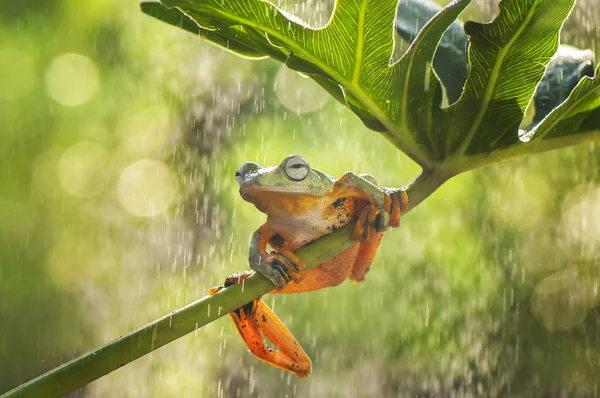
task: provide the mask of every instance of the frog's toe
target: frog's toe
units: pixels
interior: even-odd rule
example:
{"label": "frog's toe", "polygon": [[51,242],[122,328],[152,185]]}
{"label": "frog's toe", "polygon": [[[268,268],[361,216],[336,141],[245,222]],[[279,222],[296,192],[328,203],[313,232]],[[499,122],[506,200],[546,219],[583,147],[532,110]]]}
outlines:
{"label": "frog's toe", "polygon": [[291,276],[288,273],[289,269],[287,265],[281,263],[274,259],[271,265],[274,270],[284,279],[285,283],[286,284],[292,280]]}
{"label": "frog's toe", "polygon": [[389,225],[391,227],[399,227],[401,214],[408,210],[408,197],[406,192],[399,189],[385,188],[383,190],[387,196],[389,196],[391,200],[390,218]]}
{"label": "frog's toe", "polygon": [[291,280],[298,282],[304,278],[305,273],[303,270],[303,262],[291,252],[284,253],[273,253],[265,255],[259,263],[255,265],[251,265],[253,269],[261,274],[271,281],[278,290],[284,289]]}
{"label": "frog's toe", "polygon": [[208,296],[213,295],[218,292],[224,288],[224,286],[220,285],[222,286],[218,286],[211,288],[208,292]]}
{"label": "frog's toe", "polygon": [[288,283],[291,279],[287,273],[287,266],[275,261],[274,262],[272,258],[268,257],[256,265],[252,265],[252,268],[257,272],[265,277],[273,283],[277,289],[283,289]]}
{"label": "frog's toe", "polygon": [[356,222],[355,226],[351,235],[351,239],[359,241],[363,241],[368,240],[371,230],[368,219],[368,211],[363,211],[358,214],[358,218]]}
{"label": "frog's toe", "polygon": [[381,232],[386,230],[390,225],[390,213],[383,211],[377,214],[372,224],[373,229],[374,228],[376,232]]}
{"label": "frog's toe", "polygon": [[252,272],[246,272],[239,273],[233,274],[227,277],[222,285],[214,287],[209,290],[208,295],[213,295],[223,289],[228,287],[232,285],[241,283],[253,274]]}
{"label": "frog's toe", "polygon": [[287,267],[286,271],[293,281],[297,283],[302,281],[307,273],[304,270],[304,262],[291,251],[283,251],[275,254],[281,256],[285,260],[285,264]]}
{"label": "frog's toe", "polygon": [[374,239],[378,233],[386,231],[390,227],[397,227],[399,224],[399,219],[401,203],[400,199],[396,198],[397,193],[385,191],[385,199],[382,206],[378,207],[373,204],[370,205],[358,214],[356,225],[351,236],[353,240],[365,241]]}

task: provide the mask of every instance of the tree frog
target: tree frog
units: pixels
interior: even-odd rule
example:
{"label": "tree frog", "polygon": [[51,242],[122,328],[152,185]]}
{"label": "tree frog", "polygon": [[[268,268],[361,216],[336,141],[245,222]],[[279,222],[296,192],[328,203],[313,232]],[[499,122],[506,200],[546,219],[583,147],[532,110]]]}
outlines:
{"label": "tree frog", "polygon": [[[244,163],[236,172],[236,178],[242,198],[267,215],[267,221],[251,237],[249,259],[250,267],[273,282],[275,289],[269,293],[292,293],[305,292],[338,285],[346,279],[359,283],[364,280],[386,229],[399,226],[401,213],[408,208],[408,198],[406,193],[398,189],[378,189],[374,177],[363,174],[359,175],[349,172],[336,179],[318,170],[311,168],[305,159],[297,155],[290,155],[278,166],[264,168],[253,162]],[[296,340],[279,319],[260,298],[230,313],[239,333],[250,351],[259,359],[302,377],[308,376],[311,370],[310,359]],[[357,220],[351,236],[358,243],[334,257],[305,272],[303,261],[293,253],[315,240],[346,225]],[[224,286],[240,283],[253,273],[245,272],[227,277]],[[265,336],[280,350],[273,350],[265,344]],[[213,294],[224,287],[219,285],[208,293]],[[267,246],[275,251],[267,253]]]}

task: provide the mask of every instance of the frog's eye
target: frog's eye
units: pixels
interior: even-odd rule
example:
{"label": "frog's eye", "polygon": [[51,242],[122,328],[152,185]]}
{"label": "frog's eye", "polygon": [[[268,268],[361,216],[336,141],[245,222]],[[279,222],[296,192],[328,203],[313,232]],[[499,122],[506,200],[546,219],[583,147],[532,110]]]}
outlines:
{"label": "frog's eye", "polygon": [[262,168],[258,164],[251,162],[247,162],[244,164],[239,168],[237,170],[235,174],[235,178],[238,185],[241,185],[244,181],[250,175],[257,172],[257,171]]}
{"label": "frog's eye", "polygon": [[310,167],[306,160],[300,156],[294,155],[286,159],[283,169],[286,175],[290,180],[297,181],[302,181],[309,175]]}

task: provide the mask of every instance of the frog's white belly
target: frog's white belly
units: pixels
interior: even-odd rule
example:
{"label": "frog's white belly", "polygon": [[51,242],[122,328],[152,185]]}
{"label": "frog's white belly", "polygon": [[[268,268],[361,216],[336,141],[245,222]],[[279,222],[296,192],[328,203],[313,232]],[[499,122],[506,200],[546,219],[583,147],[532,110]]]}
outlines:
{"label": "frog's white belly", "polygon": [[342,214],[334,215],[335,219],[330,219],[324,216],[322,210],[315,209],[307,212],[301,215],[295,215],[291,214],[284,217],[276,217],[268,222],[274,230],[285,236],[288,240],[287,244],[297,248],[303,247],[310,242],[335,230],[347,224],[351,219],[350,215]]}

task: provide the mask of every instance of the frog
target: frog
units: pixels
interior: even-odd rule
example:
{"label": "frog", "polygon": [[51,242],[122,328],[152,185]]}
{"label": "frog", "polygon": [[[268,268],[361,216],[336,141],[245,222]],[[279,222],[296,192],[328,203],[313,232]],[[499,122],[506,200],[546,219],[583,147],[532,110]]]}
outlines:
{"label": "frog", "polygon": [[[368,174],[357,174],[347,172],[337,179],[309,166],[308,162],[300,155],[289,155],[277,166],[263,168],[255,162],[246,162],[237,170],[235,176],[241,197],[267,216],[266,222],[254,232],[250,240],[249,265],[254,272],[244,272],[227,277],[223,285],[211,289],[210,295],[232,284],[241,283],[255,272],[261,274],[273,283],[274,287],[270,294],[300,293],[336,286],[348,279],[355,283],[362,283],[373,261],[385,231],[391,227],[399,227],[401,214],[408,210],[408,195],[402,189],[378,188],[374,177]],[[312,365],[309,357],[292,334],[260,297],[229,314],[249,351],[259,359],[303,378],[310,374]],[[307,271],[304,262],[294,252],[316,240],[356,221],[350,237],[358,243]],[[266,338],[278,349],[273,349],[265,343]],[[268,246],[274,251],[268,252]]]}

